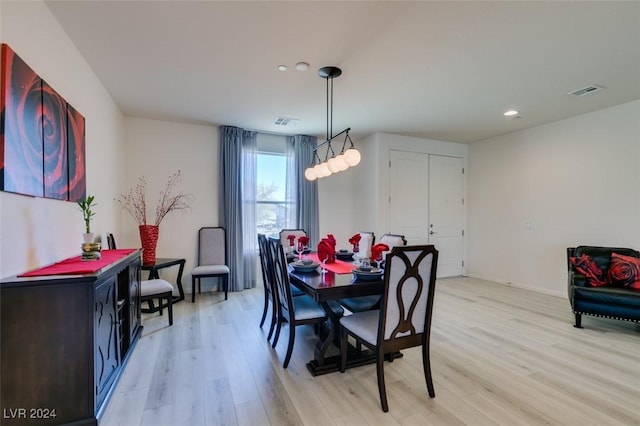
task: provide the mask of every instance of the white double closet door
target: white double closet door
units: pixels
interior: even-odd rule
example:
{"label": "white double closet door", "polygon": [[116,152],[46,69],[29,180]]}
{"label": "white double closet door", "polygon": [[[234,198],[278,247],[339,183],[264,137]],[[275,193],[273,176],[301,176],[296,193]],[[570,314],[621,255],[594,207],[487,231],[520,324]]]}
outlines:
{"label": "white double closet door", "polygon": [[390,179],[389,216],[391,232],[404,234],[409,245],[426,244],[433,244],[439,252],[438,277],[455,276],[462,275],[463,269],[464,208],[463,191],[463,158],[394,150],[390,150]]}

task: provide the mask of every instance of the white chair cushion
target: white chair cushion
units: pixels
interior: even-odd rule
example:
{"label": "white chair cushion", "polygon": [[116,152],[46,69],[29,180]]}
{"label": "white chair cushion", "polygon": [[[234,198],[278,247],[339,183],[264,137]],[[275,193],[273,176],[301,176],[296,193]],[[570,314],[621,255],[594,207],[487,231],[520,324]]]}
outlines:
{"label": "white chair cushion", "polygon": [[326,317],[326,314],[322,308],[311,298],[308,296],[304,295],[293,298],[295,315],[295,320],[306,320],[318,318],[322,318]]}
{"label": "white chair cushion", "polygon": [[353,313],[361,312],[371,310],[380,300],[381,296],[377,295],[370,296],[363,296],[351,298],[342,299],[338,302],[344,306]]}
{"label": "white chair cushion", "polygon": [[380,317],[380,310],[373,310],[369,311],[361,312],[348,316],[342,317],[339,324],[366,342],[372,345],[376,345],[377,341],[378,329]]}
{"label": "white chair cushion", "polygon": [[194,268],[192,274],[193,276],[204,275],[216,275],[229,274],[230,271],[228,266],[224,265],[201,265]]}
{"label": "white chair cushion", "polygon": [[173,286],[168,282],[162,279],[154,279],[150,280],[141,281],[141,296],[147,296],[165,293],[168,292],[173,292]]}

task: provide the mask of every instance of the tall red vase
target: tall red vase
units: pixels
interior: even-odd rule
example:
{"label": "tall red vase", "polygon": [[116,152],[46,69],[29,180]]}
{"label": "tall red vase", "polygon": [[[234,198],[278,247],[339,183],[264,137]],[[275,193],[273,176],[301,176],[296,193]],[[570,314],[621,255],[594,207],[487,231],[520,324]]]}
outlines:
{"label": "tall red vase", "polygon": [[139,230],[141,243],[143,250],[142,257],[144,265],[150,264],[154,264],[156,259],[156,248],[159,235],[159,226],[155,225],[140,225]]}

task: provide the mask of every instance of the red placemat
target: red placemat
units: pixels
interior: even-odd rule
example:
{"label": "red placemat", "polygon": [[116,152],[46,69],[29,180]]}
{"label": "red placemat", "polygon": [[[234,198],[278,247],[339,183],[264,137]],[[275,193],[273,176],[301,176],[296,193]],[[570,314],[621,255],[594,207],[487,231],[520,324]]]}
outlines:
{"label": "red placemat", "polygon": [[[346,274],[351,273],[354,268],[356,268],[356,265],[350,262],[346,262],[341,260],[336,259],[334,263],[328,263],[324,264],[325,269],[338,274]],[[318,257],[317,253],[312,253],[308,256],[316,262],[321,263]]]}
{"label": "red placemat", "polygon": [[77,275],[88,274],[96,272],[104,267],[109,265],[135,251],[137,249],[115,249],[111,250],[102,250],[100,259],[94,260],[82,261],[80,256],[69,258],[51,265],[40,268],[18,275],[18,277],[30,277],[56,275]]}

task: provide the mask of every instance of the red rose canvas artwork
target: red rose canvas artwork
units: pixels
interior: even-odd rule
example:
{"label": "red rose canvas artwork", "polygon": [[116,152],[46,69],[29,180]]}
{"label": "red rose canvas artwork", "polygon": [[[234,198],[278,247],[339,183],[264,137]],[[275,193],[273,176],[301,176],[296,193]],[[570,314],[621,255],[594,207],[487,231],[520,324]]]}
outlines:
{"label": "red rose canvas artwork", "polygon": [[1,119],[0,132],[0,190],[15,193],[77,202],[86,198],[85,122],[85,118],[46,82],[41,79],[8,45],[2,43],[1,52],[0,108]]}
{"label": "red rose canvas artwork", "polygon": [[68,143],[67,147],[68,159],[68,188],[69,200],[76,202],[85,199],[86,195],[85,136],[85,119],[76,109],[67,103],[67,139]]}
{"label": "red rose canvas artwork", "polygon": [[38,118],[42,125],[43,152],[44,158],[44,197],[49,198],[68,200],[68,167],[67,144],[67,106],[64,100],[50,85],[42,81],[42,107]]}
{"label": "red rose canvas artwork", "polygon": [[0,99],[0,111],[3,125],[0,131],[0,168],[1,190],[35,196],[43,196],[44,178],[42,125],[38,119],[42,105],[42,82],[39,76],[4,43],[1,48],[2,64],[2,75]]}

